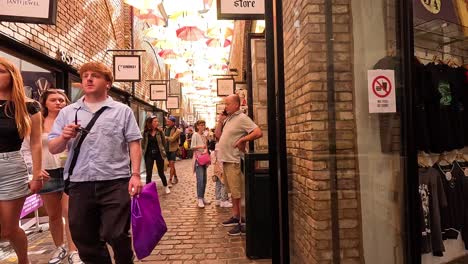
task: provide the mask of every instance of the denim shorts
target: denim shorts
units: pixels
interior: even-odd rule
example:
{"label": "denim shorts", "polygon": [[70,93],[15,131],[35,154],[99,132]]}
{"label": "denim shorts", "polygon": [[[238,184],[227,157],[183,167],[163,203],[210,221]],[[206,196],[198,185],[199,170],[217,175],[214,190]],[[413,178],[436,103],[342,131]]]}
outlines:
{"label": "denim shorts", "polygon": [[49,170],[45,170],[49,173],[50,178],[48,181],[44,182],[44,184],[42,188],[38,193],[40,194],[44,194],[58,192],[63,192],[64,190],[63,167],[58,169]]}
{"label": "denim shorts", "polygon": [[21,156],[20,151],[14,151],[10,152],[0,153],[0,201],[4,201],[18,199],[26,196],[30,193],[28,186],[28,174],[27,167],[22,155]]}
{"label": "denim shorts", "polygon": [[168,151],[167,156],[168,161],[175,161],[176,159],[176,152],[169,152]]}

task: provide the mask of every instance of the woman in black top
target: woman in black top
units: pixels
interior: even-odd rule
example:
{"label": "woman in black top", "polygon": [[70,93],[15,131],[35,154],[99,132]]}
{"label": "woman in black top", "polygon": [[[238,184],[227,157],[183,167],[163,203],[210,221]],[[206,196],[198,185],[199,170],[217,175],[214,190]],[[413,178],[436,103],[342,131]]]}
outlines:
{"label": "woman in black top", "polygon": [[[23,80],[19,70],[10,62],[5,59],[0,57],[0,169],[0,215],[1,237],[9,240],[17,255],[19,264],[24,264],[29,263],[27,252],[28,245],[26,236],[24,232],[19,226],[20,215],[25,199],[29,192],[36,193],[40,190],[47,175],[41,171],[42,159],[41,133],[42,132],[40,106],[38,103],[26,98],[23,85]],[[20,152],[23,139],[26,135],[30,135],[31,142],[31,152],[33,164],[32,172],[33,176],[32,180],[28,182],[28,174],[26,164]]]}
{"label": "woman in black top", "polygon": [[166,157],[165,149],[166,141],[162,129],[158,127],[159,123],[158,118],[154,116],[152,117],[148,117],[145,122],[145,128],[142,134],[143,138],[141,142],[142,148],[142,154],[144,155],[144,159],[146,167],[146,184],[150,183],[152,178],[152,171],[155,160],[156,162],[158,173],[165,188],[166,193],[170,193],[170,190],[168,186],[166,177],[164,173],[164,165]]}

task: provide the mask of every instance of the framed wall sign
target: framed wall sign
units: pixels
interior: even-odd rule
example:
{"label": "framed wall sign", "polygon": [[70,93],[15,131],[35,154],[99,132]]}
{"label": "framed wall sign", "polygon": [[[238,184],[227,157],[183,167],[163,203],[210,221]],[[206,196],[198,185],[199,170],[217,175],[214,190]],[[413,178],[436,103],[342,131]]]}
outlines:
{"label": "framed wall sign", "polygon": [[167,84],[163,83],[158,84],[154,83],[152,84],[150,84],[150,100],[153,101],[166,101],[167,99]]}
{"label": "framed wall sign", "polygon": [[220,20],[264,20],[265,9],[264,5],[265,1],[263,0],[217,0],[217,19]]}
{"label": "framed wall sign", "polygon": [[19,22],[23,23],[46,24],[56,24],[57,8],[57,0],[42,0],[26,1],[22,1],[0,0],[0,21]]}
{"label": "framed wall sign", "polygon": [[166,104],[166,108],[169,109],[178,109],[179,107],[179,97],[177,96],[168,96],[167,99]]}
{"label": "framed wall sign", "polygon": [[121,82],[137,82],[141,81],[141,57],[138,55],[113,55],[113,67],[114,81]]}
{"label": "framed wall sign", "polygon": [[169,94],[172,95],[180,95],[181,89],[181,85],[178,81],[177,79],[171,79],[169,83]]}
{"label": "framed wall sign", "polygon": [[221,78],[217,79],[217,95],[220,96],[228,96],[234,93],[234,79],[230,78]]}

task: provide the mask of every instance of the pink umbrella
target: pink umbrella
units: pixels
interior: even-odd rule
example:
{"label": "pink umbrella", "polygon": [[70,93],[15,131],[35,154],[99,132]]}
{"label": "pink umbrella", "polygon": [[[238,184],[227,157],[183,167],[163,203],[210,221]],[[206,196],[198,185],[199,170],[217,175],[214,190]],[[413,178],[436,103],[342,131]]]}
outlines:
{"label": "pink umbrella", "polygon": [[[221,47],[221,40],[216,38],[211,38],[206,41],[207,46],[210,47]],[[231,45],[231,41],[227,39],[224,39],[223,47],[229,47],[227,46]]]}
{"label": "pink umbrella", "polygon": [[166,24],[166,20],[156,13],[154,11],[156,10],[147,9],[149,10],[144,10],[134,9],[134,15],[140,19],[143,20],[148,23],[151,24],[159,26],[165,26]]}
{"label": "pink umbrella", "polygon": [[170,58],[174,58],[176,57],[176,53],[171,49],[164,49],[166,50],[161,50],[158,54],[161,58],[166,59]]}
{"label": "pink umbrella", "polygon": [[184,27],[177,29],[176,32],[177,37],[183,40],[188,41],[196,41],[201,39],[205,37],[204,35],[204,31],[200,29],[195,26],[184,26]]}

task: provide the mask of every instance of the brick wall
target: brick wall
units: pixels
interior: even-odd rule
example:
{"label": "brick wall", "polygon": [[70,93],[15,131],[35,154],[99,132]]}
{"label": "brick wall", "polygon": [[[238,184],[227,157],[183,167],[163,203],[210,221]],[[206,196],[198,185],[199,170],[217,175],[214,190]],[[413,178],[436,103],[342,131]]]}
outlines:
{"label": "brick wall", "polygon": [[356,127],[353,101],[354,101],[352,65],[352,36],[350,0],[333,0],[334,48],[336,102],[335,109],[328,109],[327,100],[326,42],[324,0],[292,0],[283,2],[285,69],[287,149],[289,160],[289,174],[292,191],[290,198],[290,231],[291,263],[332,263],[332,253],[330,171],[329,162],[328,111],[336,111],[337,145],[337,162],[340,239],[342,263],[361,263],[361,245],[359,199],[358,191],[359,187],[358,171],[356,157]]}
{"label": "brick wall", "polygon": [[251,23],[247,21],[235,21],[233,30],[234,30],[232,41],[231,49],[229,57],[229,68],[234,68],[238,70],[238,76],[234,77],[235,81],[242,82],[240,81],[245,81],[242,74],[245,69],[246,63],[247,45],[246,47],[248,32],[250,32],[250,27]]}
{"label": "brick wall", "polygon": [[[91,1],[77,0],[75,1],[58,1],[57,21],[55,25],[44,25],[4,22],[0,22],[0,33],[8,36],[18,41],[28,45],[52,58],[57,58],[57,50],[65,51],[75,59],[73,67],[77,69],[84,63],[90,61],[100,61],[112,67],[112,53],[106,53],[106,49],[131,49],[131,30],[130,7],[124,4],[122,0],[103,0]],[[144,78],[155,77],[162,73],[154,74],[154,69],[158,69],[154,64],[154,54],[147,52],[143,57]],[[143,89],[145,84],[137,84],[136,94],[139,98],[146,98],[147,91]],[[126,91],[131,91],[131,83],[116,83],[115,85]],[[143,26],[136,23],[135,33],[136,37]],[[135,38],[135,42],[140,41],[142,38]]]}

